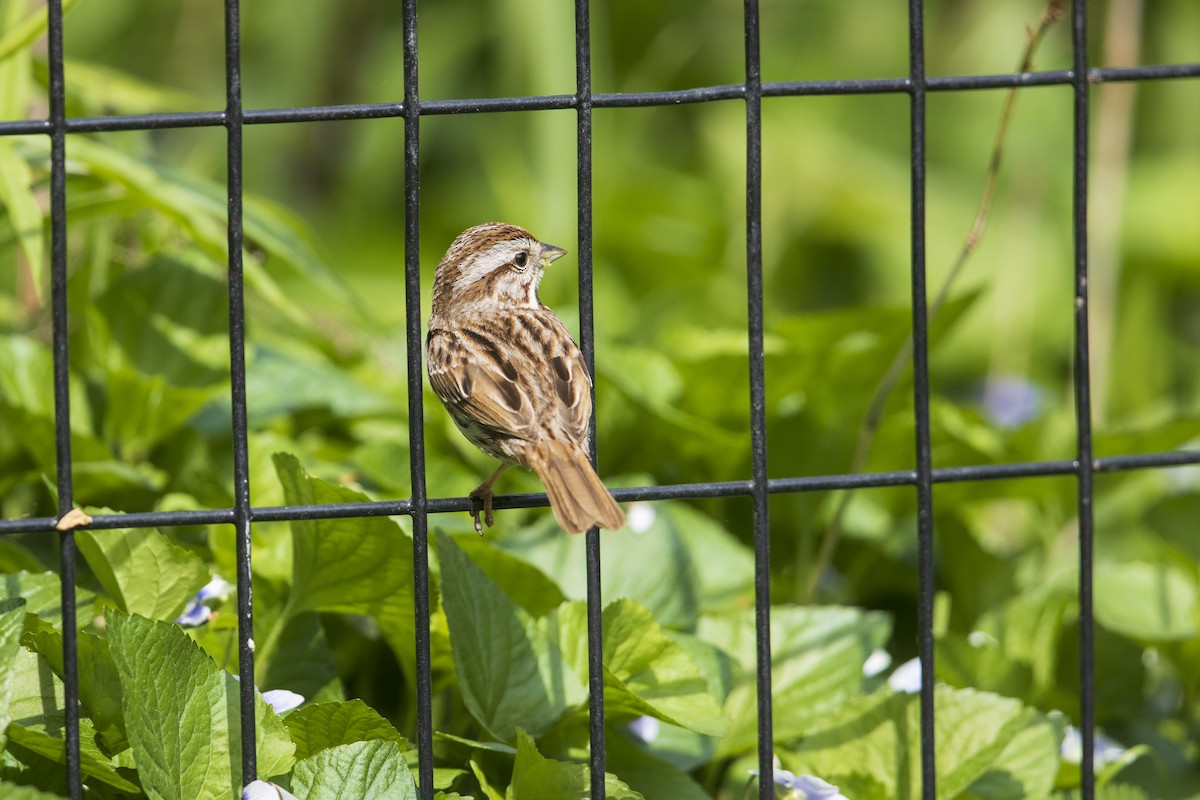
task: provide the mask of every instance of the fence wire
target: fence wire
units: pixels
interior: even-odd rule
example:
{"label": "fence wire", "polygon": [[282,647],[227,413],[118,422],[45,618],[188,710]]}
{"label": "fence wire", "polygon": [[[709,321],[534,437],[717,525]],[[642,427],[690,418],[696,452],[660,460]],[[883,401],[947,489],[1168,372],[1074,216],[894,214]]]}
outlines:
{"label": "fence wire", "polygon": [[[0,121],[0,135],[43,134],[51,139],[51,274],[58,517],[0,520],[0,534],[55,531],[58,520],[73,508],[68,376],[66,153],[68,134],[192,127],[225,127],[227,135],[229,337],[235,498],[233,508],[96,515],[88,527],[96,530],[209,524],[234,526],[236,538],[239,658],[243,774],[247,783],[256,775],[250,533],[253,522],[401,515],[412,518],[417,672],[416,693],[420,796],[433,799],[428,515],[471,510],[469,497],[429,498],[425,478],[420,296],[419,215],[420,120],[423,116],[562,109],[577,112],[577,142],[580,344],[589,368],[594,366],[592,271],[592,117],[595,109],[742,101],[746,109],[746,254],[751,473],[745,480],[614,489],[620,502],[742,496],[752,498],[758,681],[758,774],[773,774],[768,495],[909,485],[916,491],[918,514],[918,646],[922,670],[921,707],[922,798],[936,798],[933,684],[933,559],[932,490],[933,484],[1045,476],[1076,476],[1078,501],[1082,774],[1082,798],[1094,798],[1095,687],[1092,602],[1093,478],[1096,473],[1200,464],[1200,452],[1185,451],[1093,458],[1090,393],[1087,270],[1088,91],[1094,83],[1200,78],[1200,63],[1090,69],[1086,45],[1087,6],[1077,2],[1072,9],[1073,68],[1060,71],[932,77],[925,76],[922,1],[909,0],[909,75],[901,78],[775,82],[761,80],[758,0],[744,0],[745,79],[743,83],[656,92],[593,93],[591,83],[589,0],[576,0],[576,94],[452,100],[420,98],[418,91],[417,2],[403,2],[404,94],[401,102],[245,110],[242,106],[239,1],[225,0],[226,102],[225,110],[68,118],[65,113],[62,0],[48,0],[49,116],[40,120]],[[242,133],[245,125],[388,118],[404,120],[405,204],[404,252],[411,484],[410,499],[340,504],[251,507],[249,482],[242,249]],[[911,101],[911,276],[915,427],[915,468],[901,471],[774,478],[767,477],[761,234],[761,106],[763,98],[860,94],[907,94]],[[1068,460],[937,468],[932,464],[929,419],[928,321],[925,274],[925,104],[928,93],[1061,85],[1073,88],[1073,230],[1075,251],[1074,350],[1077,458]],[[72,530],[58,532],[62,591],[66,772],[69,798],[81,798],[75,581],[76,549]],[[587,559],[591,793],[603,798],[605,762],[599,535],[595,528],[587,533]],[[545,494],[497,496],[496,509],[547,506]],[[759,783],[759,800],[773,798],[772,781]]]}

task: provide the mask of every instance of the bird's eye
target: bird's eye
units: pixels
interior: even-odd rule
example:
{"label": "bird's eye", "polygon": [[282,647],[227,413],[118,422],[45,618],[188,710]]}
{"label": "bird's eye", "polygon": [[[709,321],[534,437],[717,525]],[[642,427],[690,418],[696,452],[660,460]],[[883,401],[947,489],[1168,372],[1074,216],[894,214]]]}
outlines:
{"label": "bird's eye", "polygon": [[514,263],[517,270],[522,272],[525,268],[527,263],[527,254],[524,252],[518,252],[514,257]]}

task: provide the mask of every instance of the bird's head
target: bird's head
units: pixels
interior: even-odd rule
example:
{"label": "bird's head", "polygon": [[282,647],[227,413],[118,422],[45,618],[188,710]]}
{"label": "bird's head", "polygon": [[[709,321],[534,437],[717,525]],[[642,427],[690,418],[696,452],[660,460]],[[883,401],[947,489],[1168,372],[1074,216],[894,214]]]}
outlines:
{"label": "bird's head", "polygon": [[540,306],[537,291],[546,266],[567,252],[561,248],[541,242],[522,228],[504,223],[487,223],[467,229],[455,239],[439,263],[435,275],[433,291],[433,313],[438,316],[457,306],[471,306],[493,302],[497,304],[536,308]]}

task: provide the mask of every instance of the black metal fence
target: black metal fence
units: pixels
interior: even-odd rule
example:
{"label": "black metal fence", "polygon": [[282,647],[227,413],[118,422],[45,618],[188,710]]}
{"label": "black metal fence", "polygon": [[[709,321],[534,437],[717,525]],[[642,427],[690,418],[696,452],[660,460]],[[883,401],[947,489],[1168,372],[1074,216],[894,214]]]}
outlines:
{"label": "black metal fence", "polygon": [[[91,529],[228,524],[236,530],[243,775],[255,776],[250,525],[254,522],[403,514],[412,518],[417,656],[417,740],[421,797],[433,798],[427,516],[471,509],[469,498],[430,498],[425,481],[420,303],[419,224],[420,121],[422,116],[574,108],[577,118],[580,344],[590,367],[593,363],[592,264],[592,110],[741,100],[746,106],[746,260],[749,346],[751,475],[740,481],[626,488],[613,492],[620,501],[747,496],[753,501],[758,689],[759,774],[772,775],[772,735],[768,494],[911,485],[918,498],[919,652],[922,667],[921,710],[922,796],[935,798],[932,484],[1020,477],[1075,475],[1078,489],[1081,714],[1083,798],[1092,798],[1095,695],[1092,594],[1094,473],[1200,464],[1200,451],[1094,458],[1089,392],[1087,165],[1089,152],[1089,89],[1095,83],[1200,77],[1200,64],[1089,68],[1086,3],[1072,7],[1073,66],[1070,70],[974,76],[925,77],[922,2],[909,0],[909,75],[891,79],[763,82],[760,69],[758,2],[744,0],[745,82],[737,84],[658,92],[602,94],[591,91],[589,0],[576,0],[576,94],[469,100],[424,100],[418,96],[417,0],[404,0],[404,98],[392,103],[244,110],[241,99],[239,1],[225,0],[226,108],[221,111],[68,118],[65,112],[61,0],[47,2],[49,21],[49,119],[0,122],[0,135],[41,134],[51,137],[51,270],[59,517],[0,521],[0,533],[51,532],[73,505],[71,446],[69,427],[66,244],[66,138],[70,133],[191,127],[225,127],[227,134],[228,245],[234,506],[226,509],[97,515]],[[378,118],[401,117],[405,124],[405,239],[404,258],[412,496],[409,500],[308,506],[251,507],[249,489],[242,249],[242,134],[244,125]],[[915,423],[915,468],[903,471],[768,479],[766,466],[761,235],[761,105],[763,97],[901,93],[911,98],[911,277]],[[932,465],[929,419],[928,327],[925,268],[925,125],[927,93],[1068,84],[1074,91],[1074,141],[1075,349],[1074,353],[1077,456],[1074,460],[943,468]],[[79,738],[74,535],[68,530],[59,533],[64,645],[66,768],[70,798],[82,797]],[[588,621],[592,797],[604,797],[604,709],[601,649],[600,538],[594,529],[587,534]],[[545,506],[544,494],[497,497],[497,508]],[[773,797],[772,782],[760,781],[759,798]]]}

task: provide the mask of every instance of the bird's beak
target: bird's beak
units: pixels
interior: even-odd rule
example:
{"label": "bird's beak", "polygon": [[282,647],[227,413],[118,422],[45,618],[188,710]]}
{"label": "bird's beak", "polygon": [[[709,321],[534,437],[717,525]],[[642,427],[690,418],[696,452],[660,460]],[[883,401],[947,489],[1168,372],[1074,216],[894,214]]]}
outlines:
{"label": "bird's beak", "polygon": [[543,243],[541,247],[540,256],[541,261],[544,266],[566,254],[566,250],[549,244]]}

